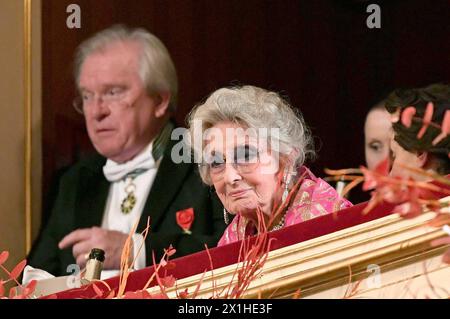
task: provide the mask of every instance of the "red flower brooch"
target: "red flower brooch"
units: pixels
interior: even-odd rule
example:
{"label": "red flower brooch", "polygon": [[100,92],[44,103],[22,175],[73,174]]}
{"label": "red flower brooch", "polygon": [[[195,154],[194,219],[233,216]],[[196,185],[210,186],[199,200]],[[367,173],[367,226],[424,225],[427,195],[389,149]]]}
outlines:
{"label": "red flower brooch", "polygon": [[194,212],[193,208],[189,208],[187,209],[181,210],[177,212],[176,213],[176,219],[177,223],[183,230],[186,234],[191,234],[190,228],[194,220]]}

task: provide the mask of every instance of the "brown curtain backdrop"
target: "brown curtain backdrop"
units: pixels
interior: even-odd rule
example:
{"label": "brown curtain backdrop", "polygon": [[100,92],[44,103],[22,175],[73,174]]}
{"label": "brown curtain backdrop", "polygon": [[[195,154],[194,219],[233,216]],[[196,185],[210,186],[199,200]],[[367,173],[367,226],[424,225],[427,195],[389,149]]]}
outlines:
{"label": "brown curtain backdrop", "polygon": [[[374,1],[381,6],[381,29],[370,29],[365,25],[368,14],[365,9],[372,1],[354,0],[266,1],[258,0],[42,0],[43,72],[43,185],[44,199],[43,221],[48,217],[48,207],[54,195],[52,184],[59,169],[72,163],[85,154],[93,151],[84,128],[83,118],[73,110],[71,102],[75,95],[72,73],[72,59],[75,48],[83,40],[97,31],[117,23],[144,27],[159,37],[167,46],[177,67],[180,89],[177,121],[181,126],[190,109],[215,89],[232,84],[251,84],[280,92],[288,97],[292,104],[300,109],[315,135],[318,148],[318,159],[309,165],[317,175],[323,176],[323,167],[336,168],[355,167],[364,163],[363,124],[366,112],[373,103],[394,87],[419,86],[449,79],[449,54],[448,0],[407,0]],[[81,29],[70,29],[66,27],[67,5],[77,3],[81,9]]]}

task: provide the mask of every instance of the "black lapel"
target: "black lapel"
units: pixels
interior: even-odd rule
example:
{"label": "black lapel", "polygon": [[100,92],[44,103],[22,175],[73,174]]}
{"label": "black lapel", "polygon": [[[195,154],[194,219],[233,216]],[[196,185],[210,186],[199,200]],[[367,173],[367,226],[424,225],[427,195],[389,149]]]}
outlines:
{"label": "black lapel", "polygon": [[98,155],[95,160],[88,162],[80,168],[80,177],[78,181],[75,207],[76,213],[76,217],[75,224],[76,228],[85,228],[95,226],[100,226],[103,217],[110,184],[103,175],[102,167],[106,160]]}
{"label": "black lapel", "polygon": [[150,223],[153,229],[157,226],[169,205],[176,196],[186,176],[193,167],[192,164],[184,163],[176,164],[171,159],[171,153],[172,147],[180,141],[170,140],[167,146],[159,168],[142,213],[138,228],[138,232],[142,232],[145,228],[147,224],[147,217],[150,216]]}

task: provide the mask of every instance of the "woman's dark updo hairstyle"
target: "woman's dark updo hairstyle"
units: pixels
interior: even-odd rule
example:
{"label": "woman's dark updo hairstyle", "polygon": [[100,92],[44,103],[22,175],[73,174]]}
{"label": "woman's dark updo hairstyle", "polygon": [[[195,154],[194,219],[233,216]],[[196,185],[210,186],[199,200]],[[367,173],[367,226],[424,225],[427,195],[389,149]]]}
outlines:
{"label": "woman's dark updo hairstyle", "polygon": [[447,84],[440,83],[438,84],[433,84],[424,88],[412,89],[395,89],[388,97],[385,105],[388,112],[392,114],[399,112],[398,116],[401,118],[401,114],[407,107],[411,106],[415,107],[416,111],[411,125],[409,128],[405,126],[399,121],[393,124],[393,129],[395,134],[394,139],[401,147],[410,152],[416,153],[427,152],[434,157],[438,164],[437,172],[442,175],[446,175],[450,173],[450,161],[449,157],[450,149],[450,136],[448,135],[434,146],[432,143],[436,136],[440,134],[441,130],[431,125],[427,129],[422,138],[417,138],[417,134],[423,125],[423,122],[415,118],[423,118],[425,113],[426,107],[429,102],[432,102],[434,106],[433,113],[432,122],[441,125],[443,121],[445,113],[450,109],[450,86]]}

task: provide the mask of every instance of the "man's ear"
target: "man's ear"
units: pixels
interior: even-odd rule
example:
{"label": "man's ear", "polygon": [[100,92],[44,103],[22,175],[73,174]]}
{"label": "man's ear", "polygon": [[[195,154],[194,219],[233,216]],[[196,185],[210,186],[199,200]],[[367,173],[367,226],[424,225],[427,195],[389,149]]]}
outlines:
{"label": "man's ear", "polygon": [[155,117],[157,118],[161,118],[165,116],[167,114],[170,102],[170,97],[171,97],[169,92],[161,92],[156,95],[155,96],[156,101],[155,112]]}
{"label": "man's ear", "polygon": [[425,168],[427,166],[429,158],[428,153],[429,152],[420,152],[422,153],[418,153],[417,159],[418,157],[418,163],[420,167],[421,168]]}

